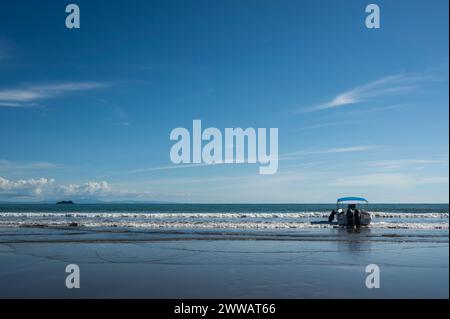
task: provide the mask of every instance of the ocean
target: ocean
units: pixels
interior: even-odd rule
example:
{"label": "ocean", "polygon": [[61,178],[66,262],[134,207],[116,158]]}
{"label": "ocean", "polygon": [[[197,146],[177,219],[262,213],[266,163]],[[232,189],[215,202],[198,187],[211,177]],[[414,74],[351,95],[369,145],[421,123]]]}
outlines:
{"label": "ocean", "polygon": [[[41,204],[2,204],[0,208],[0,226],[17,227],[62,227],[72,225],[79,227],[112,227],[162,229],[287,229],[293,230],[333,228],[337,225],[327,223],[328,216],[335,205],[331,204],[75,204],[71,205]],[[374,219],[369,228],[378,229],[422,229],[427,230],[440,229],[448,230],[449,224],[449,204],[375,204],[370,206],[369,212],[373,212]]]}
{"label": "ocean", "polygon": [[[346,229],[328,223],[328,215],[335,205],[331,204],[83,204],[66,205],[46,204],[1,204],[0,210],[0,298],[444,298],[448,298],[449,222],[449,204],[371,204],[369,211],[375,215],[370,226],[358,229]],[[70,264],[79,265],[81,273],[81,289],[67,289],[65,268]],[[365,283],[367,274],[366,267],[374,264],[381,269],[381,288],[368,290]]]}

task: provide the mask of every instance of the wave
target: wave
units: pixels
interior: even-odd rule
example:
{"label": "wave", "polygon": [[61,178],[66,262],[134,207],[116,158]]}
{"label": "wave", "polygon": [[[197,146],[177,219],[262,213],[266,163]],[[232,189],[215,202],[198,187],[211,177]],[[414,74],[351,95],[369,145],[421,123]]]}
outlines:
{"label": "wave", "polygon": [[[333,228],[337,225],[327,223],[329,212],[285,212],[263,213],[259,212],[193,213],[183,212],[179,213],[161,212],[148,213],[124,212],[0,212],[0,226],[7,227],[66,227],[72,224],[81,227],[120,227],[147,228],[151,229],[160,228],[222,229],[226,228],[231,229],[310,229]],[[420,213],[386,212],[373,212],[374,218],[370,227],[374,228],[395,229],[449,229],[449,213]]]}
{"label": "wave", "polygon": [[[0,226],[7,227],[66,227],[70,226],[85,227],[123,227],[156,229],[157,228],[194,229],[311,229],[332,228],[339,227],[334,224],[299,222],[215,222],[211,221],[203,222],[169,222],[165,221],[149,222],[141,222],[119,221],[114,222],[108,221],[77,221],[76,223],[65,220],[43,221],[22,221],[0,221]],[[449,222],[425,223],[410,223],[380,222],[374,222],[368,227],[382,229],[407,229],[430,230],[449,230]]]}
{"label": "wave", "polygon": [[[16,212],[0,212],[0,218],[9,218],[7,217],[24,218],[83,218],[92,219],[97,218],[112,219],[119,218],[160,219],[182,218],[185,219],[193,218],[208,219],[222,219],[245,218],[271,219],[275,218],[279,219],[324,218],[328,218],[330,212],[309,212],[287,213],[132,213],[126,212],[122,213],[100,212]],[[408,213],[386,212],[372,212],[375,218],[397,218],[406,219],[410,218],[419,219],[449,219],[449,213]]]}

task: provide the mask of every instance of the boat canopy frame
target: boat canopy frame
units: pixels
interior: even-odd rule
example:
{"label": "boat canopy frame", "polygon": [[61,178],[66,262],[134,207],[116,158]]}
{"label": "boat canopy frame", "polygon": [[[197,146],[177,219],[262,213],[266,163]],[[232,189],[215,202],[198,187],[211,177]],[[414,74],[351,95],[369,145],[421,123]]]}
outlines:
{"label": "boat canopy frame", "polygon": [[337,199],[337,206],[336,204],[337,209],[342,208],[344,208],[344,203],[352,202],[353,203],[363,205],[366,210],[368,209],[368,207],[369,203],[367,199],[362,197],[343,197]]}

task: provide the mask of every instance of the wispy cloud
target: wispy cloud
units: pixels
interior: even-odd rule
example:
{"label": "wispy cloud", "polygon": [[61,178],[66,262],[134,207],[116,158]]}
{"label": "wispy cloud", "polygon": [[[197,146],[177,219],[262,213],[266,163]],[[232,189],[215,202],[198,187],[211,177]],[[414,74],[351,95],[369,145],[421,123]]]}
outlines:
{"label": "wispy cloud", "polygon": [[444,160],[422,159],[400,159],[396,160],[383,160],[371,161],[367,163],[371,167],[377,168],[385,170],[396,169],[408,169],[414,167],[422,167],[432,165],[448,165],[448,160]]}
{"label": "wispy cloud", "polygon": [[407,107],[411,110],[411,106],[410,106],[406,104],[395,104],[393,105],[378,107],[364,109],[360,109],[354,110],[350,112],[345,113],[345,116],[356,115],[360,115],[369,113],[380,112],[385,112],[393,110],[404,109]]}
{"label": "wispy cloud", "polygon": [[0,171],[5,171],[10,172],[30,170],[46,169],[50,169],[58,167],[58,165],[53,163],[47,162],[15,162],[3,159],[0,159]]}
{"label": "wispy cloud", "polygon": [[[296,159],[299,157],[313,155],[324,155],[328,154],[349,153],[365,152],[377,149],[382,146],[376,145],[363,145],[359,146],[354,146],[333,148],[313,150],[309,150],[292,152],[288,153],[280,154],[278,160],[287,160]],[[176,170],[194,168],[198,168],[207,166],[228,165],[234,165],[222,161],[221,162],[211,163],[175,164],[159,166],[147,167],[132,170],[117,172],[101,176],[100,177],[134,174],[162,171],[169,170]],[[244,160],[249,161],[248,157],[243,159]],[[258,159],[252,159],[255,161]]]}
{"label": "wispy cloud", "polygon": [[105,175],[100,177],[111,176],[121,175],[136,174],[145,173],[149,172],[153,172],[169,170],[178,169],[195,168],[207,166],[213,166],[218,165],[223,163],[210,163],[212,164],[205,163],[201,163],[197,164],[195,163],[193,164],[173,164],[171,165],[157,166],[140,168],[132,170],[123,171]]}
{"label": "wispy cloud", "polygon": [[449,180],[449,176],[417,176],[409,174],[397,173],[372,173],[374,174],[369,174],[354,176],[348,176],[335,180],[332,184],[339,187],[366,187],[393,188],[405,188],[430,184],[447,184],[448,187]]}
{"label": "wispy cloud", "polygon": [[381,147],[380,145],[361,145],[357,146],[339,147],[332,148],[312,150],[305,150],[287,153],[284,154],[280,157],[293,157],[313,155],[336,154],[343,153],[347,153],[364,152],[371,151],[377,149]]}
{"label": "wispy cloud", "polygon": [[67,83],[62,83],[42,85],[34,85],[25,87],[2,89],[0,89],[0,107],[29,107],[33,105],[32,103],[40,100],[56,98],[71,92],[79,91],[83,91],[104,88],[108,86],[108,83],[96,82],[65,82]]}
{"label": "wispy cloud", "polygon": [[351,122],[347,122],[338,121],[334,122],[327,122],[321,123],[305,126],[300,127],[299,130],[310,130],[323,128],[337,126],[344,126]]}
{"label": "wispy cloud", "polygon": [[35,107],[40,105],[37,103],[27,103],[9,102],[1,102],[0,100],[0,107],[7,108],[30,108]]}
{"label": "wispy cloud", "polygon": [[393,75],[385,77],[379,79],[338,94],[330,100],[312,107],[301,109],[297,111],[302,112],[312,112],[335,108],[358,103],[367,101],[367,100],[391,94],[406,92],[416,89],[419,84],[426,81],[434,80],[435,78],[429,75],[405,74],[401,74],[397,75]]}
{"label": "wispy cloud", "polygon": [[339,126],[344,127],[347,125],[357,125],[365,122],[350,120],[349,119],[350,116],[357,116],[364,115],[370,113],[381,112],[385,112],[393,110],[404,109],[407,107],[410,109],[413,107],[406,104],[393,104],[393,105],[377,107],[367,108],[361,108],[353,109],[344,113],[340,113],[334,114],[334,117],[341,118],[343,119],[338,121],[323,122],[319,122],[315,124],[307,125],[299,127],[298,130],[301,131],[311,130]]}

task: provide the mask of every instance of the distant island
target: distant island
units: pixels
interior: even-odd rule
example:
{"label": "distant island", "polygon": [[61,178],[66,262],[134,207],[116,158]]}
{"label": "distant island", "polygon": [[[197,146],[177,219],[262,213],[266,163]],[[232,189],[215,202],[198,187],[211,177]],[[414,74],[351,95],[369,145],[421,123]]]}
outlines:
{"label": "distant island", "polygon": [[60,201],[55,204],[74,204],[74,202],[70,200],[68,201],[62,200],[64,201]]}

